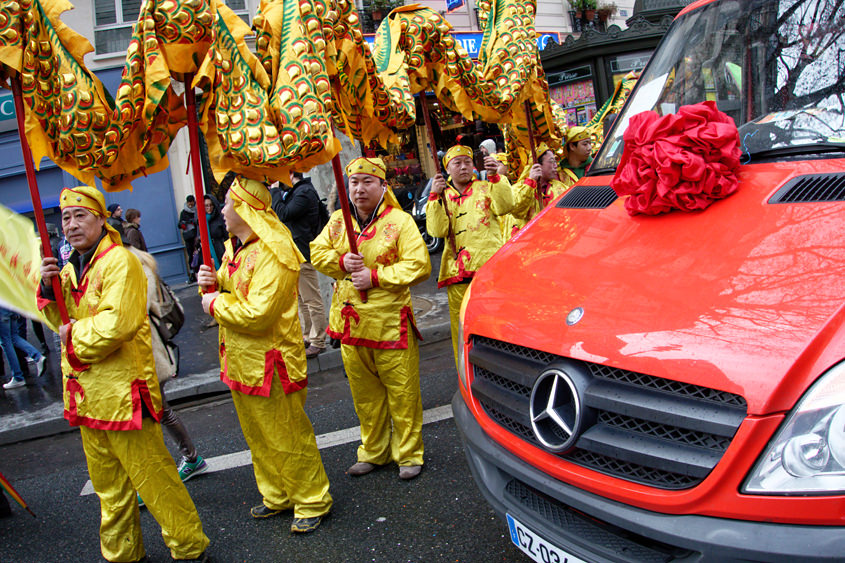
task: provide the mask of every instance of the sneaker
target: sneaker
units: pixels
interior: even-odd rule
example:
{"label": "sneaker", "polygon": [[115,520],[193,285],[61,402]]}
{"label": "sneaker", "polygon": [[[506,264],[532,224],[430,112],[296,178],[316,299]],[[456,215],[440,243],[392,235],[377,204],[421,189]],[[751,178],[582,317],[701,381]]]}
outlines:
{"label": "sneaker", "polygon": [[197,475],[208,470],[208,465],[202,457],[198,455],[195,462],[190,462],[183,457],[178,468],[178,472],[181,480],[184,482]]}
{"label": "sneaker", "polygon": [[262,503],[262,504],[251,508],[250,512],[253,518],[259,519],[268,518],[281,514],[285,509],[272,509],[268,507]]}
{"label": "sneaker", "polygon": [[291,532],[296,533],[309,533],[315,531],[319,526],[322,520],[325,515],[308,518],[294,518],[294,519],[291,525]]}
{"label": "sneaker", "polygon": [[357,462],[347,470],[347,473],[352,476],[359,476],[367,474],[374,470],[376,466],[374,464],[366,462]]}
{"label": "sneaker", "polygon": [[46,358],[43,354],[39,359],[35,361],[36,371],[36,375],[39,376],[43,375],[46,361]]}
{"label": "sneaker", "polygon": [[13,378],[9,381],[3,385],[3,389],[9,390],[25,386],[26,384],[25,380],[18,380]]}
{"label": "sneaker", "polygon": [[399,471],[399,475],[400,479],[407,480],[413,479],[419,475],[421,471],[421,467],[419,464],[414,466],[400,466]]}

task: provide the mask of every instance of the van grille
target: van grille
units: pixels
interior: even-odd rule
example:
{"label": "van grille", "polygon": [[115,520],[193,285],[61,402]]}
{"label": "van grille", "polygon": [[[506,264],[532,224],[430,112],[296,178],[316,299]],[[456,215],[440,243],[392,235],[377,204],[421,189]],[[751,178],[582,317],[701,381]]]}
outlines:
{"label": "van grille", "polygon": [[838,173],[807,175],[794,178],[781,187],[772,197],[769,202],[770,204],[789,203],[828,202],[845,200],[845,175]]}
{"label": "van grille", "polygon": [[471,385],[473,395],[491,419],[521,440],[542,448],[531,427],[529,401],[535,380],[550,365],[564,360],[585,375],[586,388],[580,390],[584,409],[594,414],[571,450],[557,455],[562,459],[612,476],[663,489],[685,489],[699,484],[720,460],[747,413],[747,404],[741,396],[727,392],[593,363],[576,361],[540,351],[475,335],[469,355],[474,377]]}
{"label": "van grille", "polygon": [[618,197],[615,191],[609,186],[575,186],[569,190],[557,204],[556,207],[567,209],[603,209],[609,207]]}
{"label": "van grille", "polygon": [[635,561],[639,563],[660,563],[681,560],[698,560],[701,554],[673,546],[624,530],[606,522],[586,516],[581,512],[554,499],[518,480],[512,479],[506,483],[504,493],[517,505],[534,517],[550,524],[571,536],[584,539],[589,545],[598,546],[613,559],[623,561]]}

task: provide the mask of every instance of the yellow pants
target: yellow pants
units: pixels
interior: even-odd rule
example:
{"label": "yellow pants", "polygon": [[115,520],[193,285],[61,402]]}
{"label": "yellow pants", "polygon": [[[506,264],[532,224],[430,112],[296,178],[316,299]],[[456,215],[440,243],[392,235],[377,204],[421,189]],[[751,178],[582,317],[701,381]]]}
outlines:
{"label": "yellow pants", "polygon": [[414,332],[408,331],[408,349],[392,350],[376,349],[350,345],[341,345],[342,358],[348,378],[356,412],[359,419],[362,441],[358,449],[357,461],[382,465],[392,460],[401,466],[423,465],[422,418],[419,367],[419,347]]}
{"label": "yellow pants", "polygon": [[460,310],[464,296],[469,286],[469,283],[460,283],[447,286],[447,290],[450,318],[450,323],[453,352],[457,369],[458,353],[458,346],[464,344],[458,342],[459,338],[458,335]]}
{"label": "yellow pants", "polygon": [[205,534],[194,504],[180,479],[173,459],[164,445],[161,426],[153,420],[145,418],[141,430],[119,431],[97,430],[81,426],[81,435],[89,473],[93,486],[100,499],[101,511],[100,539],[102,556],[110,562],[135,561],[145,556],[136,491],[140,494],[150,512],[162,528],[162,536],[174,559],[198,558],[207,548],[209,540]]}
{"label": "yellow pants", "polygon": [[293,508],[295,518],[310,518],[323,515],[329,512],[333,501],[329,493],[329,482],[323,466],[312,426],[304,410],[307,389],[286,395],[278,379],[274,377],[269,397],[264,397],[232,391],[233,400],[245,439],[251,451],[255,479],[265,506],[278,511]]}

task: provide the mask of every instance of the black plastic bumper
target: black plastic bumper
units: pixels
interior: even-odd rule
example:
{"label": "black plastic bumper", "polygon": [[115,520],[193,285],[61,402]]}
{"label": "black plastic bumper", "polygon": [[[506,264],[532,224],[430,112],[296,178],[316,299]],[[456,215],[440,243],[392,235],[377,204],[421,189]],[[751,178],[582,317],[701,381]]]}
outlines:
{"label": "black plastic bumper", "polygon": [[845,557],[845,530],[841,527],[808,526],[753,522],[692,515],[668,515],[640,509],[589,493],[550,477],[502,448],[483,431],[457,391],[452,402],[454,417],[463,441],[473,477],[485,498],[502,518],[507,512],[542,537],[573,555],[593,562],[630,561],[842,561]]}

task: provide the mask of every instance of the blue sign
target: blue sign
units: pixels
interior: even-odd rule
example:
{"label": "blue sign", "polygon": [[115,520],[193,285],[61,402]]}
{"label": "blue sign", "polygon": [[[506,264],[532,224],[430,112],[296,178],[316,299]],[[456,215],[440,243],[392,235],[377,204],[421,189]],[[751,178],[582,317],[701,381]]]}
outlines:
{"label": "blue sign", "polygon": [[446,0],[446,4],[447,12],[450,12],[465,5],[464,0]]}
{"label": "blue sign", "polygon": [[[483,38],[483,32],[471,32],[453,31],[450,35],[465,49],[471,58],[478,58],[479,52]],[[537,46],[541,52],[551,39],[560,44],[560,35],[556,32],[538,32],[537,37]],[[365,37],[366,41],[370,44],[371,48],[375,41],[375,35],[368,33]]]}
{"label": "blue sign", "polygon": [[5,93],[0,93],[0,121],[14,119],[15,117],[14,99],[11,93],[3,92]]}
{"label": "blue sign", "polygon": [[16,113],[15,111],[13,94],[7,91],[0,91],[0,132],[12,131],[17,129]]}

